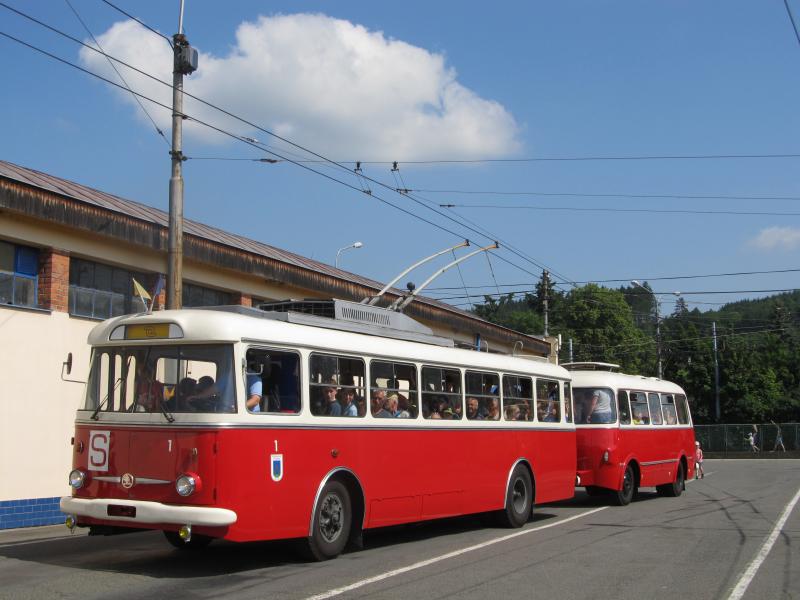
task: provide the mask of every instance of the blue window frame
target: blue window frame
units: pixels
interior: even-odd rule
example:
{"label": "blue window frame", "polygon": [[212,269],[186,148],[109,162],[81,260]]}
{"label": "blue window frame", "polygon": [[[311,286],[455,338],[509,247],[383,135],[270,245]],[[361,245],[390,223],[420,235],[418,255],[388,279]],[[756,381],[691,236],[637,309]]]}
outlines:
{"label": "blue window frame", "polygon": [[31,307],[37,306],[38,300],[38,285],[39,251],[34,248],[12,244],[7,242],[0,242],[0,304]]}

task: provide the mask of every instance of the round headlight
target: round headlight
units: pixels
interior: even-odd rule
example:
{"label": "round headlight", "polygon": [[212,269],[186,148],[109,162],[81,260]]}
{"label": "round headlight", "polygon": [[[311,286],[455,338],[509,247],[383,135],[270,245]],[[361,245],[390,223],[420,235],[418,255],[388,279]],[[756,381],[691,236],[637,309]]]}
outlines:
{"label": "round headlight", "polygon": [[75,469],[70,472],[69,477],[69,485],[74,489],[80,489],[84,485],[86,477],[85,473],[79,469]]}
{"label": "round headlight", "polygon": [[185,497],[191,495],[195,491],[196,487],[196,482],[195,478],[189,475],[181,475],[176,481],[176,490],[178,494]]}

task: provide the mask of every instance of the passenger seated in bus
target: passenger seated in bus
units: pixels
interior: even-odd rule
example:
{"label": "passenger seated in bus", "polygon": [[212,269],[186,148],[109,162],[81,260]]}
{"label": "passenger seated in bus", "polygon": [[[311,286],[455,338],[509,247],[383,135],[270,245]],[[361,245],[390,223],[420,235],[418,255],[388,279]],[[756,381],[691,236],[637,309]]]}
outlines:
{"label": "passenger seated in bus", "polygon": [[164,399],[164,384],[156,379],[154,365],[143,361],[138,361],[136,368],[136,393],[135,402],[136,410],[143,412],[152,412],[160,409],[160,404]]}
{"label": "passenger seated in bus", "polygon": [[505,414],[506,420],[511,421],[515,421],[519,419],[521,412],[519,406],[515,404],[506,407]]}
{"label": "passenger seated in bus", "polygon": [[500,416],[500,403],[498,397],[494,397],[487,399],[485,409],[485,420],[499,420]]}
{"label": "passenger seated in bus", "polygon": [[197,384],[196,380],[190,377],[185,377],[180,381],[175,389],[175,393],[172,399],[168,400],[167,407],[170,410],[176,410],[181,411],[188,410],[192,410],[190,401],[196,393],[196,388]]}
{"label": "passenger seated in bus", "polygon": [[466,415],[467,419],[472,420],[483,420],[484,416],[479,409],[479,402],[477,398],[473,397],[468,397],[466,402],[467,406]]}
{"label": "passenger seated in bus", "polygon": [[412,408],[408,398],[402,394],[398,394],[398,411],[397,418],[411,418],[412,414]]}
{"label": "passenger seated in bus", "polygon": [[355,390],[352,388],[343,388],[340,395],[342,399],[341,404],[342,416],[351,417],[358,417],[358,409],[355,400]]}
{"label": "passenger seated in bus", "polygon": [[665,415],[665,424],[669,425],[673,425],[677,424],[677,420],[676,416],[672,411],[668,410],[667,411],[665,406],[664,417]]}
{"label": "passenger seated in bus", "polygon": [[606,390],[600,389],[596,389],[592,392],[589,409],[589,415],[587,419],[587,423],[613,423],[615,419],[612,407],[612,400],[610,395]]}
{"label": "passenger seated in bus", "polygon": [[185,398],[187,399],[185,410],[191,410],[208,411],[213,410],[215,404],[219,396],[219,391],[216,386],[214,379],[210,376],[203,376],[198,380],[197,384],[192,393]]}
{"label": "passenger seated in bus", "polygon": [[645,415],[643,410],[640,408],[634,408],[633,413],[633,424],[638,425],[643,425],[648,424],[649,418]]}
{"label": "passenger seated in bus", "polygon": [[324,414],[328,416],[342,416],[342,408],[337,399],[338,390],[334,381],[329,381],[327,386],[323,388],[322,395],[323,393],[323,404]]}
{"label": "passenger seated in bus", "polygon": [[382,410],[386,399],[386,394],[385,390],[381,389],[377,389],[372,391],[371,400],[371,415],[376,416]]}
{"label": "passenger seated in bus", "polygon": [[399,413],[398,408],[398,394],[391,394],[387,396],[386,395],[383,406],[374,416],[378,418],[393,418],[397,417]]}
{"label": "passenger seated in bus", "polygon": [[546,408],[546,413],[543,422],[558,422],[560,421],[558,408],[558,404],[555,402],[549,402]]}

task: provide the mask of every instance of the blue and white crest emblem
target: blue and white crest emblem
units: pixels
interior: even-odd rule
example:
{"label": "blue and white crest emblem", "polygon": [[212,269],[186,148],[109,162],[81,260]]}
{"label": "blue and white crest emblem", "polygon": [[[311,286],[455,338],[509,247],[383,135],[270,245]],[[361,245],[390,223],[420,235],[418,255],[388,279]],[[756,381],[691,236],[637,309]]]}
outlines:
{"label": "blue and white crest emblem", "polygon": [[284,472],[283,467],[283,454],[272,454],[270,458],[271,472],[271,477],[273,481],[277,482],[281,480]]}

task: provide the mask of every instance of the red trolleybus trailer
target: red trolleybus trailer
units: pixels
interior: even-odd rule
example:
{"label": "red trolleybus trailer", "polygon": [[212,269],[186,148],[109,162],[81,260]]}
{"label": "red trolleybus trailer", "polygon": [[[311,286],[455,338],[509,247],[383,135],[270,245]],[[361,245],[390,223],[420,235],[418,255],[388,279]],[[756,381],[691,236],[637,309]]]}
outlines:
{"label": "red trolleybus trailer", "polygon": [[695,438],[685,392],[676,384],[663,380],[614,372],[619,366],[606,363],[564,363],[572,376],[577,445],[577,485],[584,486],[590,495],[597,495],[604,490],[612,492],[618,505],[627,505],[640,487],[655,486],[660,495],[677,496],[682,493],[686,478],[694,475],[694,460]]}
{"label": "red trolleybus trailer", "polygon": [[126,528],[160,529],[178,547],[200,546],[217,537],[237,541],[306,538],[311,555],[320,560],[338,555],[349,541],[358,544],[363,529],[496,510],[509,526],[519,527],[530,519],[533,502],[550,502],[573,497],[576,455],[567,370],[542,360],[460,349],[403,314],[362,304],[320,300],[266,305],[260,309],[233,307],[171,311],[119,317],[98,325],[89,336],[92,358],[85,404],[77,413],[73,450],[72,495],[60,501],[69,526],[89,527],[99,533]]}

